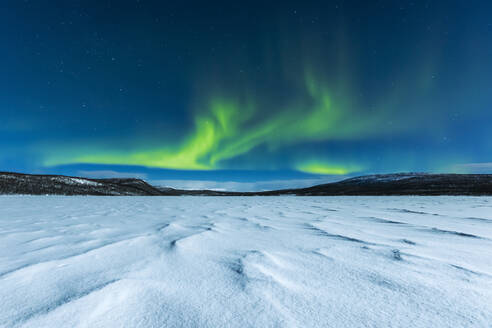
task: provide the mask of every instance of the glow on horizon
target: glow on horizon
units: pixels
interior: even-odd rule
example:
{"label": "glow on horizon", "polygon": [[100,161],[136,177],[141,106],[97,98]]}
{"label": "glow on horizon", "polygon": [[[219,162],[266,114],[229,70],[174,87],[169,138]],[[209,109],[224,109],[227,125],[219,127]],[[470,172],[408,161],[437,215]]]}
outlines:
{"label": "glow on horizon", "polygon": [[361,169],[356,167],[350,166],[334,165],[319,161],[309,161],[296,166],[296,170],[303,172],[312,174],[329,175],[346,175],[352,173],[361,171]]}

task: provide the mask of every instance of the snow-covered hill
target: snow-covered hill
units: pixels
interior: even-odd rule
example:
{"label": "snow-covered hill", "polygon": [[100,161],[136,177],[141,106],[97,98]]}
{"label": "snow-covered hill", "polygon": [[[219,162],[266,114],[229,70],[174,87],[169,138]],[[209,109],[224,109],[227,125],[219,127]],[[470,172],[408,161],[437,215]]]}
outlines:
{"label": "snow-covered hill", "polygon": [[316,195],[320,196],[325,195],[380,195],[492,195],[492,174],[437,174],[415,173],[398,173],[394,174],[382,174],[357,177],[348,179],[338,182],[320,185],[302,189],[294,190],[290,192],[297,195]]}
{"label": "snow-covered hill", "polygon": [[0,326],[7,327],[490,327],[492,319],[492,197],[197,197],[62,197],[2,196],[0,200]]}
{"label": "snow-covered hill", "polygon": [[92,195],[115,196],[169,196],[188,195],[201,196],[205,195],[212,196],[296,195],[303,196],[371,195],[492,195],[492,174],[444,174],[402,173],[361,176],[337,182],[319,185],[307,188],[278,190],[259,192],[238,192],[207,190],[182,190],[165,187],[154,187],[140,179],[90,179],[86,178],[55,175],[33,175],[14,173],[0,172],[0,194],[51,195]]}
{"label": "snow-covered hill", "polygon": [[6,172],[0,172],[0,194],[14,194],[37,195],[43,195],[47,194],[54,195],[98,195],[117,196],[160,195],[161,192],[144,181],[139,179],[126,178],[110,179],[93,179],[56,175],[35,175]]}

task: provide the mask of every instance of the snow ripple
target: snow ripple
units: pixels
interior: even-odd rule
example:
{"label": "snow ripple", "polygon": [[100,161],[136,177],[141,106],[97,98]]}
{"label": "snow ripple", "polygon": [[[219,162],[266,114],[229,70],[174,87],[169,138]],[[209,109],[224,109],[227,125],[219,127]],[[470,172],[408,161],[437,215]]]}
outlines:
{"label": "snow ripple", "polygon": [[112,198],[108,197],[0,196],[0,327],[387,327],[488,327],[492,321],[492,215],[492,197],[150,197]]}

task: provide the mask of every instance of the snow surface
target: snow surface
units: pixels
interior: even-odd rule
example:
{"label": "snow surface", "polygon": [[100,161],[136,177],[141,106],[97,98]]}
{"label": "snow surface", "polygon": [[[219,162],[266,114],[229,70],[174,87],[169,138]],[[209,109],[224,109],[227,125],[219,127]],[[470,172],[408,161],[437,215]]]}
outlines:
{"label": "snow surface", "polygon": [[0,196],[0,325],[6,327],[380,327],[490,327],[492,322],[492,197],[169,197],[120,197]]}
{"label": "snow surface", "polygon": [[77,184],[87,185],[94,186],[101,186],[102,184],[98,182],[85,179],[78,178],[66,177],[60,176],[62,177],[57,177],[51,178],[55,181],[64,182],[64,183],[72,185]]}

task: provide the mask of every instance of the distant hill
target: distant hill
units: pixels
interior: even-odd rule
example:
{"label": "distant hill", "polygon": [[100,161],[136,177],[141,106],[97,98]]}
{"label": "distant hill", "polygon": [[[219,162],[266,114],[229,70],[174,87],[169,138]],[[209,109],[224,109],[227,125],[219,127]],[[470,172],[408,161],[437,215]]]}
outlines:
{"label": "distant hill", "polygon": [[92,195],[115,196],[136,196],[159,195],[163,194],[159,190],[140,179],[90,179],[78,177],[73,177],[57,175],[35,175],[4,172],[0,172],[0,194],[17,194],[40,195],[50,194],[51,195]]}
{"label": "distant hill", "polygon": [[115,196],[171,196],[194,195],[221,196],[268,196],[283,195],[316,196],[359,195],[492,195],[492,174],[442,174],[406,173],[371,175],[352,178],[337,182],[319,185],[307,188],[278,190],[259,192],[231,192],[207,190],[184,190],[162,187],[155,187],[140,179],[127,178],[101,179],[90,179],[86,178],[55,175],[35,175],[5,172],[0,172],[0,194],[55,195],[92,195]]}
{"label": "distant hill", "polygon": [[306,196],[310,195],[317,196],[348,195],[492,195],[492,174],[437,174],[415,173],[399,173],[393,174],[370,175],[352,178],[337,182],[313,186],[307,188],[286,190],[272,191],[264,194],[289,194]]}

